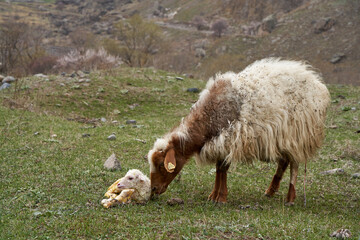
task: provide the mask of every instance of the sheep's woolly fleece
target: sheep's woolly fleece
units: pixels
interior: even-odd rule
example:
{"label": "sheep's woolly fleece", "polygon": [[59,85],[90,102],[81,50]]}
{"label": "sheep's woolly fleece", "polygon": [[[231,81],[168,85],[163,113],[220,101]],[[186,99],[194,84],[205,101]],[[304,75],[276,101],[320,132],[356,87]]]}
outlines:
{"label": "sheep's woolly fleece", "polygon": [[[285,155],[293,161],[303,162],[310,158],[321,144],[323,139],[323,132],[326,110],[330,100],[329,93],[320,76],[308,65],[302,62],[282,60],[273,58],[268,58],[253,63],[237,74],[232,72],[217,75],[209,80],[205,88],[200,94],[199,100],[193,106],[190,113],[177,128],[156,142],[152,151],[161,151],[165,149],[171,137],[175,134],[185,141],[188,135],[188,130],[191,126],[191,115],[204,108],[210,97],[210,92],[222,81],[227,87],[218,99],[225,104],[236,104],[239,114],[237,119],[229,123],[228,127],[222,129],[220,134],[205,143],[197,157],[197,164],[206,164],[213,163],[220,159],[225,159],[228,163],[245,162],[251,162],[255,159],[266,161],[275,161]],[[149,161],[151,166],[151,152],[149,153]]]}

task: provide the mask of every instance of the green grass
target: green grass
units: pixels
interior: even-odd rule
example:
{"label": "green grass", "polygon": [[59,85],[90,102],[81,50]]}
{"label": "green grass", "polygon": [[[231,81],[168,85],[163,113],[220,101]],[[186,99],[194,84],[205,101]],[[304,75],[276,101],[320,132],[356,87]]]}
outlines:
{"label": "green grass", "polygon": [[[185,89],[189,87],[203,87],[205,82],[187,78],[183,81],[174,80],[174,74],[151,69],[120,69],[115,71],[93,73],[89,76],[90,84],[78,83],[76,79],[68,79],[52,76],[48,82],[35,78],[23,79],[15,88],[0,92],[0,207],[0,239],[330,239],[329,234],[340,228],[348,228],[352,233],[352,239],[358,239],[360,232],[359,218],[360,214],[360,179],[351,178],[352,173],[360,172],[359,135],[354,132],[359,129],[360,107],[360,87],[329,85],[333,102],[329,109],[327,126],[338,126],[328,129],[324,146],[314,160],[308,164],[306,191],[307,207],[303,206],[303,165],[298,178],[296,206],[286,208],[283,204],[289,178],[287,171],[278,194],[270,199],[263,196],[275,170],[274,164],[256,163],[252,166],[240,165],[229,173],[229,196],[227,205],[216,205],[206,201],[214,182],[213,166],[198,168],[192,160],[183,170],[181,177],[172,183],[164,194],[145,205],[131,205],[110,209],[104,208],[99,204],[108,186],[121,177],[130,169],[137,168],[148,174],[148,163],[144,158],[156,138],[161,136],[184,116],[197,98],[196,94],[187,93]],[[108,171],[103,168],[103,163],[114,151],[124,167],[121,171]],[[345,173],[340,175],[321,175],[320,172],[339,167],[344,168]],[[185,201],[184,205],[171,207],[166,204],[167,199],[179,197]],[[129,119],[135,119],[140,127],[136,129],[124,123]],[[106,137],[115,131],[117,141],[107,141]],[[103,123],[97,119],[105,116],[107,122]],[[347,106],[356,110],[342,111]],[[90,134],[89,138],[81,138],[84,133]],[[138,104],[133,110],[128,106]],[[135,139],[146,140],[145,144]],[[83,122],[90,121],[95,124],[88,124]]]}

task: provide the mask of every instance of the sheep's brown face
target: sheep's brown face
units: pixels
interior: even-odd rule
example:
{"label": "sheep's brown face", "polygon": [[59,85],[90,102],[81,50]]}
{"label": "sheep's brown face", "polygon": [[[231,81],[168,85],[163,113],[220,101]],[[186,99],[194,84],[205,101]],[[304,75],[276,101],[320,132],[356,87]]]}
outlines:
{"label": "sheep's brown face", "polygon": [[184,165],[175,159],[175,152],[173,148],[171,148],[166,151],[150,151],[149,153],[150,173],[151,183],[152,195],[157,194],[161,194],[166,191],[168,186],[180,171]]}

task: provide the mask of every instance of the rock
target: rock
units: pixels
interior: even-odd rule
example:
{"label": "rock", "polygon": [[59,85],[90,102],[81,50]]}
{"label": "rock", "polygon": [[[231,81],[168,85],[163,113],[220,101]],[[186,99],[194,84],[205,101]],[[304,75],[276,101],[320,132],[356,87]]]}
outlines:
{"label": "rock", "polygon": [[196,48],[195,51],[195,56],[199,58],[204,58],[206,55],[206,51],[202,48]]}
{"label": "rock", "polygon": [[0,91],[4,89],[10,88],[11,86],[11,84],[7,83],[3,83],[0,88]]}
{"label": "rock", "polygon": [[100,121],[102,122],[106,122],[107,121],[106,118],[102,117],[101,117]]}
{"label": "rock", "polygon": [[36,136],[40,134],[39,132],[35,132],[34,135]]}
{"label": "rock", "polygon": [[199,93],[201,91],[197,88],[189,88],[188,87],[187,92],[195,93]]}
{"label": "rock", "polygon": [[82,134],[82,138],[86,138],[91,136],[91,135],[87,133],[83,133],[85,134]]}
{"label": "rock", "polygon": [[338,95],[337,97],[341,99],[346,99],[346,97],[342,95]]}
{"label": "rock", "polygon": [[336,231],[331,234],[331,237],[334,237],[342,239],[351,237],[351,234],[350,230],[346,229],[340,229]]}
{"label": "rock", "polygon": [[353,173],[351,177],[354,178],[360,178],[360,173],[354,173],[354,175]]}
{"label": "rock", "polygon": [[115,154],[114,153],[105,161],[104,166],[105,168],[109,170],[121,170],[121,165],[119,161],[117,159]]}
{"label": "rock", "polygon": [[120,111],[116,109],[113,111],[113,115],[114,114],[118,115],[121,114],[121,111]]}
{"label": "rock", "polygon": [[335,25],[336,21],[334,19],[330,18],[324,18],[315,22],[314,29],[314,33],[318,34],[329,30]]}
{"label": "rock", "polygon": [[2,81],[2,83],[11,83],[17,80],[15,78],[11,76],[9,76],[5,77]]}
{"label": "rock", "polygon": [[333,55],[330,61],[331,63],[335,64],[339,62],[347,56],[343,53],[338,53],[334,55]]}
{"label": "rock", "polygon": [[80,78],[84,78],[85,77],[85,73],[80,70],[79,69],[76,73]]}
{"label": "rock", "polygon": [[332,125],[327,128],[331,129],[337,129],[339,127],[336,125]]}
{"label": "rock", "polygon": [[76,73],[75,72],[70,75],[71,78],[75,78],[76,77]]}
{"label": "rock", "polygon": [[275,29],[277,22],[276,16],[273,14],[272,14],[268,16],[262,20],[262,22],[261,26],[262,30],[267,32],[270,33]]}
{"label": "rock", "polygon": [[322,172],[319,174],[326,175],[340,174],[344,173],[344,169],[340,168],[335,168],[337,169],[334,169]]}
{"label": "rock", "polygon": [[132,124],[134,125],[138,122],[136,120],[128,120],[127,119],[126,124]]}
{"label": "rock", "polygon": [[0,75],[0,82],[2,82],[2,81],[5,77],[2,75]]}
{"label": "rock", "polygon": [[112,140],[116,140],[116,136],[113,134],[112,134],[106,138],[108,139],[106,140],[114,141]]}
{"label": "rock", "polygon": [[167,204],[171,206],[180,205],[184,204],[184,200],[183,200],[179,198],[171,198],[173,199],[169,199],[167,202]]}
{"label": "rock", "polygon": [[185,79],[181,77],[176,77],[176,81],[177,80],[183,81]]}
{"label": "rock", "polygon": [[40,78],[48,78],[48,76],[41,73],[37,74],[36,74],[33,76]]}

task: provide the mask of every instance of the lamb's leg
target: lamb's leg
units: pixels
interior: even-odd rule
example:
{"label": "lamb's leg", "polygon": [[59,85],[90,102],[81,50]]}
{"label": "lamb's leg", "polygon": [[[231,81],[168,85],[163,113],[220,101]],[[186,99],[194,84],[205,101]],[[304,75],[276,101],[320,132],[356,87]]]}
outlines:
{"label": "lamb's leg", "polygon": [[294,201],[296,197],[296,192],[295,187],[297,178],[298,170],[298,163],[291,161],[290,164],[290,180],[289,189],[286,200],[285,205],[289,206],[294,205]]}
{"label": "lamb's leg", "polygon": [[224,163],[222,162],[217,162],[216,169],[216,173],[215,184],[214,188],[212,192],[209,196],[208,199],[213,201],[214,202],[226,203],[227,193],[228,195],[227,186],[227,172],[229,168],[229,165],[222,164]]}
{"label": "lamb's leg", "polygon": [[277,170],[268,189],[266,190],[265,195],[269,197],[273,196],[279,189],[280,185],[280,182],[283,176],[283,175],[289,164],[289,161],[285,159],[279,159]]}

